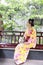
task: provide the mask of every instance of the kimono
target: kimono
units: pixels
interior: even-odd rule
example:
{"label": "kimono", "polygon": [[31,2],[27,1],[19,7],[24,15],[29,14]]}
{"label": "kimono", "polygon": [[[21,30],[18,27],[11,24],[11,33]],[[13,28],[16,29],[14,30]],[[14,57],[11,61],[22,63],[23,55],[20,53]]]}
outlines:
{"label": "kimono", "polygon": [[16,64],[21,64],[25,62],[27,58],[30,48],[35,48],[36,44],[36,31],[33,26],[30,30],[26,30],[25,35],[24,33],[25,40],[23,44],[21,44],[21,43],[16,46],[14,55],[14,59]]}

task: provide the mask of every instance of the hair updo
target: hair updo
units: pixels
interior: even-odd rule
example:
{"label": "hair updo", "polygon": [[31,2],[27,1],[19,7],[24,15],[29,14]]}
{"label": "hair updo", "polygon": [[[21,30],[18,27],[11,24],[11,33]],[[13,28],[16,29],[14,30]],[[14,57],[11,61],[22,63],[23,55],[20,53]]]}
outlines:
{"label": "hair updo", "polygon": [[29,18],[28,23],[32,25],[30,26],[34,26],[34,19],[30,19]]}

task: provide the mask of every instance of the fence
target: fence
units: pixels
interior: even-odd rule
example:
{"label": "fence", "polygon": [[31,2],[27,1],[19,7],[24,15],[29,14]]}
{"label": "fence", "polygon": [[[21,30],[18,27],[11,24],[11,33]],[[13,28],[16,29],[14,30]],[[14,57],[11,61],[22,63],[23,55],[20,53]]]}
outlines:
{"label": "fence", "polygon": [[[23,37],[24,33],[24,31],[0,31],[0,47],[13,47],[15,46],[20,42],[18,41],[20,37]],[[37,45],[43,46],[43,32],[37,32]]]}

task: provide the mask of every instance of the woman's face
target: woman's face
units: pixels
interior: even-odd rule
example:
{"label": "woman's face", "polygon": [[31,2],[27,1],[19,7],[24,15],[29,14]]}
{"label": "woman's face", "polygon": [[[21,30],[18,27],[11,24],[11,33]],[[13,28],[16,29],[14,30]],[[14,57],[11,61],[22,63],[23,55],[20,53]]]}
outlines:
{"label": "woman's face", "polygon": [[26,28],[29,28],[31,27],[31,25],[28,21],[26,26],[28,27]]}

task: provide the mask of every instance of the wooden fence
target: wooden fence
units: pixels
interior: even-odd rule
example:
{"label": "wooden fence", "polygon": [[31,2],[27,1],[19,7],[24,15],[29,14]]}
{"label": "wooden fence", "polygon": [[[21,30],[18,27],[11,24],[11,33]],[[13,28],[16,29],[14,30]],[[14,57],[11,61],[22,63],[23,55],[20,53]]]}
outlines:
{"label": "wooden fence", "polygon": [[[0,48],[13,48],[20,42],[18,41],[20,37],[23,37],[24,33],[24,31],[0,31]],[[37,43],[36,48],[42,49],[43,47],[43,32],[37,32]]]}

